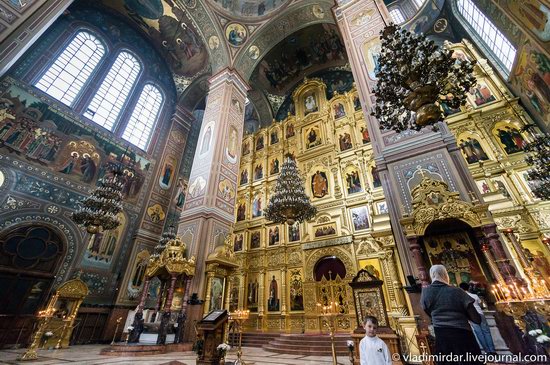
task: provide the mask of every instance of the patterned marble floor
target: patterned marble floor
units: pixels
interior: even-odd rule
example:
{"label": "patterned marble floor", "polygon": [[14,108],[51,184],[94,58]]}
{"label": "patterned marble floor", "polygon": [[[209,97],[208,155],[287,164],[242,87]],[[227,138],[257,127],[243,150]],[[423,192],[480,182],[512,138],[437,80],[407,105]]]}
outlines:
{"label": "patterned marble floor", "polygon": [[[30,362],[20,362],[16,360],[19,355],[24,352],[24,349],[11,350],[11,349],[0,350],[0,364],[22,364],[53,365],[69,364],[90,365],[107,365],[111,364],[122,365],[196,365],[194,352],[177,352],[160,355],[156,355],[139,357],[115,357],[99,355],[100,350],[106,345],[81,345],[62,350],[40,350],[38,360]],[[247,365],[332,365],[331,357],[321,356],[304,356],[272,353],[259,348],[243,347],[243,359]],[[350,365],[348,358],[339,358],[338,363],[342,365]],[[237,359],[235,353],[230,352],[227,357],[229,361]],[[170,364],[173,360],[179,362]]]}

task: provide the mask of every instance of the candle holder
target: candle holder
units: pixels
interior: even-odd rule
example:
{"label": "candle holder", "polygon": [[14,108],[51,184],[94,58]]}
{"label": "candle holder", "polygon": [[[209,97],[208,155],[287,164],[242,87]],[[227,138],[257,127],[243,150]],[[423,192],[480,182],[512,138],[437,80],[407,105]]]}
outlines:
{"label": "candle holder", "polygon": [[237,359],[234,364],[237,365],[246,365],[242,358],[242,348],[241,350],[242,342],[242,332],[243,332],[242,328],[243,324],[249,317],[250,311],[248,310],[238,310],[229,314],[229,320],[233,321],[237,329],[239,336],[238,348],[237,353]]}
{"label": "candle holder", "polygon": [[21,361],[29,360],[33,360],[37,359],[37,350],[41,342],[44,335],[44,330],[47,326],[55,313],[56,309],[52,307],[49,307],[45,310],[39,311],[37,316],[38,320],[38,325],[33,337],[33,341],[27,350],[17,359]]}
{"label": "candle holder", "polygon": [[331,342],[332,360],[333,365],[337,365],[337,357],[335,347],[334,337],[336,328],[335,321],[336,317],[340,314],[339,309],[339,304],[331,301],[329,305],[322,305],[321,303],[317,303],[317,307],[319,314],[323,319],[323,324],[329,331],[330,338]]}
{"label": "candle holder", "polygon": [[122,320],[122,317],[119,317],[116,321],[116,325],[113,337],[111,344],[112,345],[116,344],[115,343],[116,334],[117,334],[119,326]]}

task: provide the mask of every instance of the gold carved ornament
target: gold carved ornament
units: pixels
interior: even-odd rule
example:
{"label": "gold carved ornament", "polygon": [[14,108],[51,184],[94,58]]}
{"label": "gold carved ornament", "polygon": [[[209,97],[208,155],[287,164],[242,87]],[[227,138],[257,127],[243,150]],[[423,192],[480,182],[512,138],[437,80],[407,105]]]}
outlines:
{"label": "gold carved ornament", "polygon": [[195,276],[195,257],[193,256],[189,259],[185,257],[186,249],[186,245],[178,235],[177,237],[169,241],[166,245],[166,247],[158,257],[152,256],[149,260],[146,272],[146,276],[149,277],[160,276],[166,274],[172,275],[173,274],[179,275],[184,274],[189,277]]}
{"label": "gold carved ornament", "polygon": [[231,235],[228,235],[225,240],[223,245],[217,246],[211,254],[207,257],[206,262],[208,264],[216,264],[220,266],[220,267],[233,269],[239,267],[239,263],[237,258],[233,250],[233,246],[231,240]]}
{"label": "gold carved ornament", "polygon": [[461,200],[459,192],[451,192],[445,182],[433,179],[424,174],[422,181],[412,189],[411,194],[413,199],[412,204],[413,210],[410,215],[400,220],[405,229],[408,236],[420,236],[424,235],[426,228],[433,222],[448,219],[457,219],[464,222],[472,227],[478,227],[490,223],[487,213],[488,209],[488,204],[472,204]]}

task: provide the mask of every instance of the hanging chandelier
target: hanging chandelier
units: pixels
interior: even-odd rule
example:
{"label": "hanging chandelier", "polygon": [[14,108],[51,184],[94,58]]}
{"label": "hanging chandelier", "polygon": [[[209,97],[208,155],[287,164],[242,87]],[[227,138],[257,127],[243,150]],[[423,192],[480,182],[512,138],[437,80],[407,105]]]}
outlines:
{"label": "hanging chandelier", "polygon": [[90,196],[81,201],[81,206],[76,212],[72,214],[72,220],[79,225],[86,227],[87,232],[91,234],[96,234],[102,231],[111,230],[117,228],[121,223],[117,214],[123,210],[122,201],[122,191],[124,184],[121,178],[123,173],[120,168],[115,168],[103,178],[98,180],[97,187]]}
{"label": "hanging chandelier", "polygon": [[285,223],[292,225],[297,221],[301,222],[313,218],[318,210],[310,203],[309,197],[305,194],[304,183],[301,177],[300,172],[294,160],[287,156],[281,168],[280,174],[277,179],[275,189],[264,212],[267,219],[277,223]]}
{"label": "hanging chandelier", "polygon": [[543,200],[550,200],[550,134],[546,133],[547,134],[539,134],[535,136],[533,141],[528,143],[524,147],[524,151],[529,153],[525,160],[532,168],[527,171],[527,180],[528,180],[532,191],[535,196]]}
{"label": "hanging chandelier", "polygon": [[167,231],[163,232],[161,238],[156,246],[155,246],[153,254],[151,255],[151,259],[155,259],[160,257],[161,254],[164,250],[165,249],[168,242],[175,239],[176,235],[174,231],[174,226],[170,225]]}
{"label": "hanging chandelier", "polygon": [[379,70],[376,74],[377,84],[373,91],[376,97],[376,102],[371,114],[378,119],[381,129],[393,130],[399,133],[406,130],[418,130],[431,124],[433,130],[437,130],[437,123],[444,120],[445,116],[439,103],[443,102],[451,108],[457,108],[466,103],[466,94],[475,83],[475,78],[472,74],[474,63],[467,60],[460,60],[452,57],[453,51],[436,45],[422,34],[418,35],[405,30],[394,24],[390,24],[381,31],[381,51],[379,59]]}

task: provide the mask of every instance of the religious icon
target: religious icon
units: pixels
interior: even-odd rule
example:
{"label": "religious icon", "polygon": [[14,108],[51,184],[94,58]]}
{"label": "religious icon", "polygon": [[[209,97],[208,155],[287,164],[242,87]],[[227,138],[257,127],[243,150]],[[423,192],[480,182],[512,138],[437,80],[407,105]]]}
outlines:
{"label": "religious icon", "polygon": [[68,159],[63,165],[60,171],[59,169],[59,172],[66,174],[71,174],[76,164],[79,159],[79,155],[77,151],[73,151]]}
{"label": "religious icon", "polygon": [[318,135],[318,131],[316,128],[312,128],[308,131],[307,138],[307,148],[311,148],[316,146],[320,144],[321,143],[320,139]]}
{"label": "religious icon", "polygon": [[254,218],[262,216],[263,213],[262,208],[262,198],[261,196],[257,196],[254,200],[253,202],[252,209],[252,218]]}
{"label": "religious icon", "polygon": [[243,234],[239,234],[235,236],[234,241],[234,249],[233,247],[234,252],[242,251],[243,245]]}
{"label": "religious icon", "polygon": [[246,210],[246,203],[242,203],[238,205],[237,212],[237,222],[240,221],[245,220]]}
{"label": "religious icon", "polygon": [[245,27],[240,24],[236,23],[231,23],[226,29],[226,37],[229,43],[234,46],[238,46],[242,45],[245,41],[247,37],[247,32],[245,28]]}
{"label": "religious icon", "polygon": [[439,102],[440,105],[443,110],[445,116],[448,116],[461,112],[461,111],[460,107],[456,108],[454,108],[450,107],[447,101],[451,101],[453,97],[449,96],[444,96],[446,97],[440,99]]}
{"label": "religious icon", "polygon": [[377,204],[378,214],[387,214],[388,212],[388,207],[386,202],[384,201],[382,202],[378,202]]}
{"label": "religious icon", "polygon": [[97,166],[95,161],[94,160],[87,152],[82,155],[82,159],[80,163],[80,168],[82,175],[81,180],[86,183],[91,183],[94,179],[97,170]]}
{"label": "religious icon", "polygon": [[314,234],[316,238],[325,236],[332,235],[336,234],[336,228],[334,224],[333,223],[331,224],[322,226],[315,229],[315,233]]}
{"label": "religious icon", "polygon": [[258,180],[263,178],[263,167],[260,163],[260,165],[257,165],[254,170],[254,180]]}
{"label": "religious icon", "polygon": [[317,172],[312,176],[311,185],[312,190],[313,194],[314,197],[321,198],[328,194],[328,180],[326,175],[325,172],[317,170]]}
{"label": "religious icon", "polygon": [[354,170],[350,172],[352,173],[347,173],[346,176],[346,181],[348,194],[352,194],[355,193],[360,192],[363,190],[361,184],[358,171]]}
{"label": "religious icon", "polygon": [[175,203],[177,208],[182,208],[184,203],[185,197],[186,184],[185,183],[183,179],[184,178],[179,178],[178,181],[177,191],[175,199]]}
{"label": "religious icon", "polygon": [[241,172],[240,179],[240,185],[242,185],[248,183],[248,170],[244,170]]}
{"label": "religious icon", "polygon": [[269,229],[269,238],[268,243],[269,241],[269,246],[271,246],[279,243],[279,227],[273,227]]}
{"label": "religious icon", "polygon": [[301,273],[300,269],[290,271],[291,278],[290,279],[290,307],[292,311],[300,311],[304,310],[303,297],[303,282]]}
{"label": "religious icon", "polygon": [[159,204],[155,204],[147,208],[147,213],[150,218],[151,222],[155,223],[159,223],[164,220],[165,216],[165,213],[162,208]]}
{"label": "religious icon", "polygon": [[189,195],[194,198],[197,197],[203,193],[206,185],[206,181],[202,176],[198,176],[189,187]]}
{"label": "religious icon", "polygon": [[368,211],[366,207],[359,207],[351,209],[352,221],[354,226],[354,230],[356,231],[365,229],[369,228],[369,218]]}
{"label": "religious icon", "polygon": [[502,128],[497,130],[498,136],[507,154],[517,153],[523,150],[525,143],[523,138],[517,129],[506,126],[503,130]]}
{"label": "religious icon", "polygon": [[208,126],[208,127],[203,136],[201,149],[200,154],[204,154],[208,152],[210,146],[212,135],[212,126]]}
{"label": "religious icon", "polygon": [[306,96],[304,100],[305,110],[305,115],[309,114],[309,113],[317,111],[318,109],[317,103],[313,94],[309,94],[311,95]]}
{"label": "religious icon", "polygon": [[333,105],[334,118],[337,119],[345,116],[346,115],[344,105],[340,103],[337,103]]}
{"label": "religious icon", "polygon": [[507,189],[503,182],[499,180],[495,179],[492,180],[496,188],[504,197],[509,198],[510,198],[510,194]]}
{"label": "religious icon", "polygon": [[233,185],[232,187],[232,183],[227,179],[223,178],[222,179],[218,184],[218,194],[221,198],[227,202],[231,202],[235,195],[235,191]]}
{"label": "religious icon", "polygon": [[175,159],[172,157],[168,157],[164,165],[162,174],[161,175],[159,180],[159,184],[161,188],[166,190],[170,187],[175,168],[174,166],[175,164]]}
{"label": "religious icon", "polygon": [[298,224],[297,222],[292,225],[290,225],[288,226],[288,230],[289,242],[293,242],[298,241],[300,240],[300,236],[299,223]]}
{"label": "religious icon", "polygon": [[492,93],[485,83],[481,82],[478,82],[477,85],[470,90],[470,94],[474,96],[474,101],[477,106],[480,106],[485,104],[496,100],[495,96]]}
{"label": "religious icon", "polygon": [[286,138],[289,138],[294,136],[295,135],[294,128],[293,124],[288,124],[288,126],[286,128]]}
{"label": "religious icon", "polygon": [[247,292],[247,308],[252,311],[256,311],[257,309],[259,286],[259,282],[258,284],[257,279],[256,278],[253,282],[252,280],[248,283]]}
{"label": "religious icon", "polygon": [[250,248],[253,249],[260,248],[261,242],[261,235],[260,231],[256,231],[251,233]]}
{"label": "religious icon", "polygon": [[341,151],[344,151],[352,148],[353,147],[350,134],[348,133],[344,133],[344,134],[339,136],[339,146]]}
{"label": "religious icon", "polygon": [[355,95],[353,100],[354,108],[355,111],[362,109],[361,103],[359,97],[356,95]]}
{"label": "religious icon", "polygon": [[466,158],[467,162],[471,164],[476,162],[488,160],[489,159],[480,144],[478,140],[474,138],[469,137],[465,140],[461,138],[459,145],[462,151]]}
{"label": "religious icon", "polygon": [[237,154],[237,143],[238,145],[237,136],[237,130],[233,127],[231,127],[228,144],[226,151],[226,152],[228,159],[231,163],[235,163],[236,162]]}
{"label": "religious icon", "polygon": [[244,142],[242,148],[242,154],[245,155],[249,154],[250,152],[250,145],[248,141],[246,142]]}
{"label": "religious icon", "polygon": [[367,127],[361,127],[361,131],[362,141],[363,144],[366,144],[370,142],[370,138],[369,133]]}
{"label": "religious icon", "polygon": [[373,187],[376,188],[381,187],[381,182],[379,174],[376,167],[372,167],[371,169],[371,173],[373,180]]}
{"label": "religious icon", "polygon": [[484,194],[489,193],[491,191],[489,186],[486,181],[483,181],[481,185],[483,195]]}
{"label": "religious icon", "polygon": [[272,131],[270,135],[270,143],[271,145],[275,144],[279,142],[278,134],[277,131]]}
{"label": "religious icon", "polygon": [[272,160],[270,166],[270,175],[276,174],[279,173],[279,162],[277,158],[276,158]]}
{"label": "religious icon", "polygon": [[260,150],[264,148],[264,138],[263,136],[259,136],[256,142],[256,151]]}
{"label": "religious icon", "polygon": [[224,283],[225,279],[220,277],[214,277],[211,279],[210,302],[210,310],[217,310],[222,309],[223,304],[224,288]]}
{"label": "religious icon", "polygon": [[279,307],[278,288],[278,284],[276,280],[274,275],[273,274],[269,289],[268,307],[268,311],[279,311]]}

